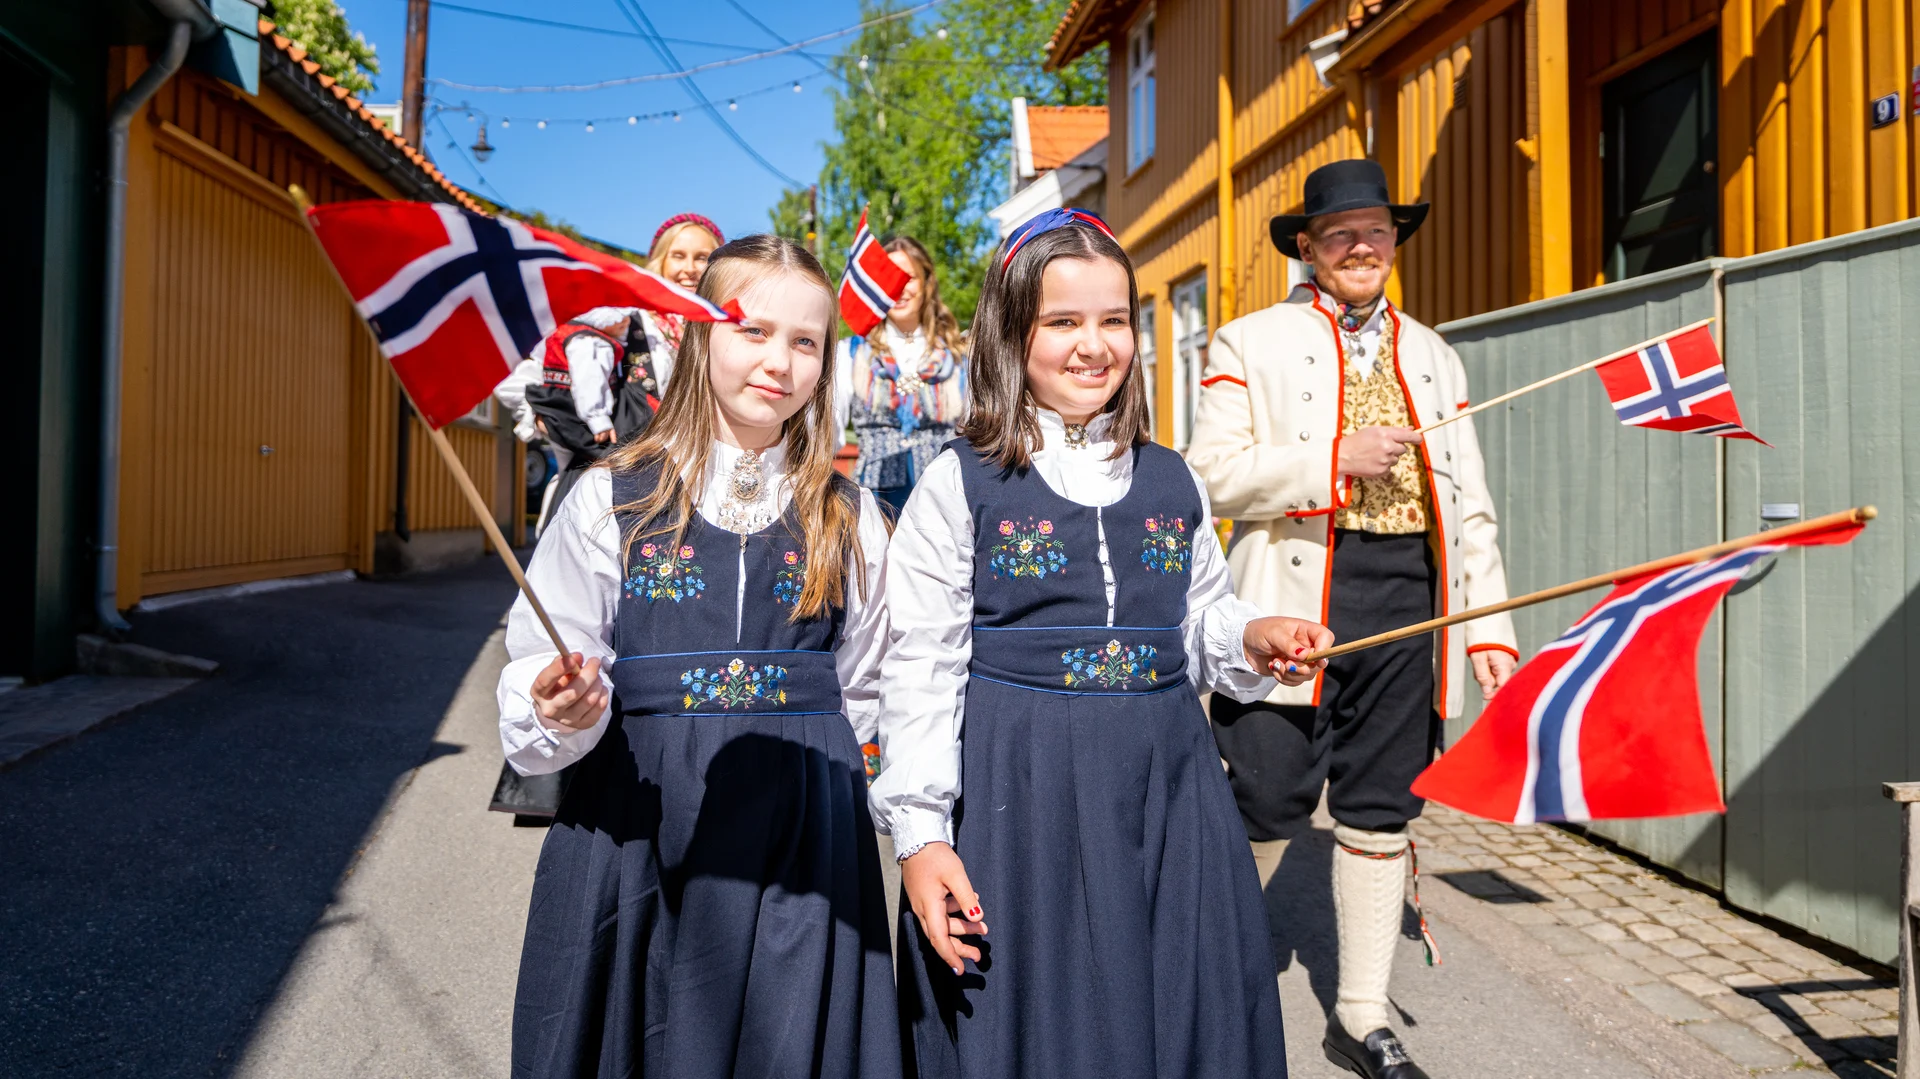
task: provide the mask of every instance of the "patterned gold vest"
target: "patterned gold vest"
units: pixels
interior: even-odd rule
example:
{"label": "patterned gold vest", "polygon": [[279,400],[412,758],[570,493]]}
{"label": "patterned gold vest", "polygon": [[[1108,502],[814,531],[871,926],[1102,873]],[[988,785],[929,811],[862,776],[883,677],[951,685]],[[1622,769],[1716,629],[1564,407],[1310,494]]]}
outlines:
{"label": "patterned gold vest", "polygon": [[[1417,445],[1410,445],[1387,476],[1376,478],[1353,477],[1350,505],[1335,512],[1336,528],[1398,535],[1427,533],[1429,526],[1428,484]],[[1410,407],[1397,375],[1394,328],[1389,319],[1378,338],[1377,354],[1370,373],[1363,373],[1360,365],[1349,360],[1346,364],[1342,423],[1342,435],[1370,426],[1414,427]]]}

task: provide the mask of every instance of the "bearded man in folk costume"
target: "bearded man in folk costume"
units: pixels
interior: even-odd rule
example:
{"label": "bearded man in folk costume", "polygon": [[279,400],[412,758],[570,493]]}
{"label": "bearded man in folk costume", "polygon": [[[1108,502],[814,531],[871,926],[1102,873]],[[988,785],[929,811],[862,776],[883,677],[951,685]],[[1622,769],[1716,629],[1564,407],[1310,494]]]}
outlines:
{"label": "bearded man in folk costume", "polygon": [[[1397,247],[1420,226],[1429,206],[1392,204],[1382,168],[1370,160],[1326,164],[1306,178],[1303,213],[1273,217],[1269,235],[1282,254],[1310,265],[1313,277],[1280,303],[1225,324],[1212,340],[1187,460],[1205,482],[1216,514],[1235,521],[1228,561],[1238,594],[1272,613],[1321,621],[1346,641],[1508,598],[1495,518],[1471,418],[1423,435],[1419,430],[1468,406],[1462,361],[1436,333],[1393,306],[1385,294]],[[1467,668],[1487,697],[1510,675],[1518,659],[1511,620],[1503,613],[1436,634],[1335,658],[1316,681],[1246,705],[1217,694],[1210,705],[1215,732],[1265,885],[1276,872],[1288,841],[1306,829],[1325,788],[1336,840],[1332,878],[1339,943],[1338,995],[1323,1045],[1330,1062],[1371,1079],[1426,1079],[1389,1025],[1388,982],[1405,899],[1407,825],[1424,807],[1409,787],[1438,747],[1442,718],[1461,714]]]}

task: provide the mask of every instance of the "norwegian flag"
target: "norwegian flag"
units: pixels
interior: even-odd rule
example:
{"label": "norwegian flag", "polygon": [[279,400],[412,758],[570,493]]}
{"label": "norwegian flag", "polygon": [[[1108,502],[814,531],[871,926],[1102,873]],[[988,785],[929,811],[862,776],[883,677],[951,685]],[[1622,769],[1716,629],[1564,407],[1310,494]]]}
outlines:
{"label": "norwegian flag", "polygon": [[911,279],[908,272],[896,265],[867,229],[867,211],[863,209],[839,292],[839,303],[842,316],[855,335],[864,337],[880,325]]}
{"label": "norwegian flag", "polygon": [[561,323],[599,306],[636,307],[676,314],[698,321],[735,321],[737,307],[720,307],[652,273],[548,231],[446,205],[398,201],[370,200],[326,204],[306,211],[316,235],[423,418],[437,429],[469,412]]}
{"label": "norwegian flag", "polygon": [[1762,561],[1790,546],[1845,544],[1855,538],[1865,524],[1844,522],[1618,584],[1611,594],[1510,677],[1466,734],[1413,782],[1412,793],[1488,819],[1518,823],[1639,818],[1725,811],[1704,730],[1696,678],[1698,643],[1707,620],[1722,596]]}
{"label": "norwegian flag", "polygon": [[1765,442],[1743,427],[1717,346],[1708,327],[1704,325],[1674,333],[1634,353],[1598,366],[1597,371],[1618,416],[1623,424],[1677,432],[1707,434]]}

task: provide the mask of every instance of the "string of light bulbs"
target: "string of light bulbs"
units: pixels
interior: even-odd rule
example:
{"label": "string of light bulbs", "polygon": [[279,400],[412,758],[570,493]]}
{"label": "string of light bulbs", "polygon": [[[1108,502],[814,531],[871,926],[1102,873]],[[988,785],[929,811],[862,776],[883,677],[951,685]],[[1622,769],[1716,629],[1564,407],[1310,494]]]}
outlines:
{"label": "string of light bulbs", "polygon": [[[559,117],[536,115],[502,115],[473,107],[465,103],[454,104],[430,96],[429,100],[439,112],[467,113],[470,120],[497,125],[500,129],[511,129],[513,125],[530,125],[537,130],[543,130],[550,126],[583,126],[587,132],[594,132],[598,127],[638,126],[641,122],[681,121],[686,113],[704,111],[698,106],[639,113],[615,114],[592,117]],[[738,112],[740,102],[779,92],[802,93],[806,83],[831,76],[823,72],[816,72],[793,79],[788,79],[729,97],[724,103],[716,103],[714,107]]]}

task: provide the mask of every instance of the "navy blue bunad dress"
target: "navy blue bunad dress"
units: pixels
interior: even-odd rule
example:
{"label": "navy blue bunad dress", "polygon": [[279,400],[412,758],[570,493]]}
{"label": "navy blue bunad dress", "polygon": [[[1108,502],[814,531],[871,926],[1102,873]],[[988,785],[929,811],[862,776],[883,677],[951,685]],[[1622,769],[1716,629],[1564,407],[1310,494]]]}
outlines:
{"label": "navy blue bunad dress", "polygon": [[[834,652],[844,616],[788,622],[808,571],[792,509],[761,533],[739,536],[696,516],[678,549],[661,537],[634,545],[617,609],[614,713],[604,736],[578,766],[543,848],[532,897],[514,1014],[512,1075],[519,1079],[594,1077],[891,1079],[902,1074],[884,895],[867,803],[864,759],[843,709]],[[614,476],[614,506],[638,497],[638,479]]]}
{"label": "navy blue bunad dress", "polygon": [[[899,976],[903,1024],[922,1079],[1283,1078],[1286,1069],[1275,967],[1260,886],[1220,758],[1186,668],[1183,638],[1194,531],[1209,526],[1192,476],[1176,453],[1157,445],[1137,446],[1131,489],[1117,504],[1084,507],[1055,493],[1036,471],[1006,472],[956,441],[974,532],[972,659],[965,692],[961,796],[954,812],[956,850],[980,896],[991,933],[978,941],[984,957],[957,979],[925,942],[912,911],[903,909]],[[1112,624],[1098,552],[1103,526],[1116,582]]]}

